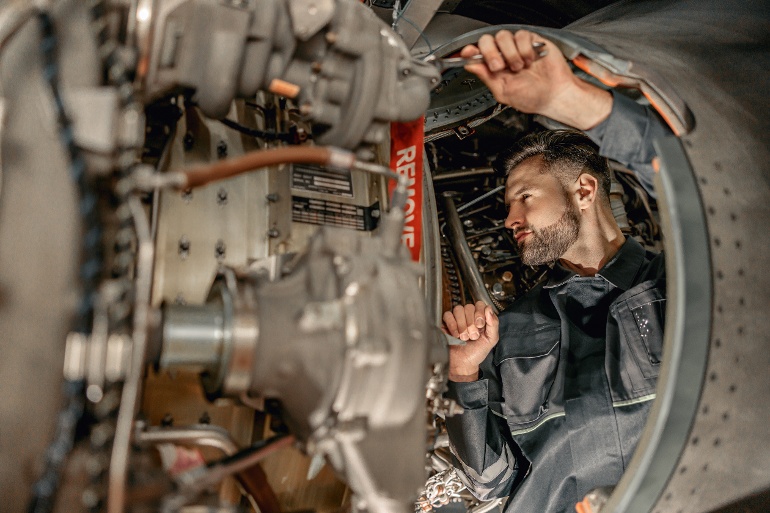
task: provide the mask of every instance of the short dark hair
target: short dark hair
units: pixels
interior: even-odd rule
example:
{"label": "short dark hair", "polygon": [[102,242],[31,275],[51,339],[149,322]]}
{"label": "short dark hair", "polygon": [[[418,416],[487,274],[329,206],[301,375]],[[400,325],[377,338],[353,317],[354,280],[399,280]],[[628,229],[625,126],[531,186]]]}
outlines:
{"label": "short dark hair", "polygon": [[608,205],[611,183],[611,173],[607,159],[599,155],[597,146],[586,135],[579,131],[570,129],[548,130],[532,133],[521,139],[514,147],[510,155],[504,161],[506,176],[517,166],[527,159],[536,156],[541,156],[545,164],[544,172],[548,172],[556,176],[565,188],[576,180],[581,173],[587,173],[593,176],[598,180],[600,188],[600,196]]}

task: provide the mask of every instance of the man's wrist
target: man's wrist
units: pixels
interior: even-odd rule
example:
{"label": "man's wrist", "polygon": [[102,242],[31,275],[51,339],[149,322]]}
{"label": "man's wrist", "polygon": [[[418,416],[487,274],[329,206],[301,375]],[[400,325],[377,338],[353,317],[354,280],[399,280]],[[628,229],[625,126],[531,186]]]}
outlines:
{"label": "man's wrist", "polygon": [[608,117],[612,110],[613,98],[611,93],[574,76],[572,82],[561,90],[553,99],[548,106],[541,114],[554,120],[577,129],[585,131],[595,127]]}
{"label": "man's wrist", "polygon": [[479,370],[478,366],[475,370],[471,369],[467,369],[449,370],[448,377],[449,380],[455,382],[471,382],[479,380]]}

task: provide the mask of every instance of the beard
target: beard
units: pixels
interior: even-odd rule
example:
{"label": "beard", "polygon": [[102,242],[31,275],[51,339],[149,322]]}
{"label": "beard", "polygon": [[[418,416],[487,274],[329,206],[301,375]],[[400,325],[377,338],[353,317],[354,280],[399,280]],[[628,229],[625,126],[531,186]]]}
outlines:
{"label": "beard", "polygon": [[554,223],[544,228],[539,229],[529,226],[522,230],[531,230],[531,234],[517,245],[522,262],[527,265],[538,265],[549,264],[559,259],[574,243],[578,238],[580,218],[578,208],[568,201],[564,214]]}

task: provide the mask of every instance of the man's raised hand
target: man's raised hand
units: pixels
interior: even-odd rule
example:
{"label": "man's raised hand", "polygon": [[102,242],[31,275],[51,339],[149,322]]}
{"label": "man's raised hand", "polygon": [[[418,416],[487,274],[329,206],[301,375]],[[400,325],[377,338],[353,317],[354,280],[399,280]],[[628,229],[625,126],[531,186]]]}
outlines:
{"label": "man's raised hand", "polygon": [[449,379],[453,381],[473,381],[478,379],[479,366],[497,343],[499,339],[499,320],[491,307],[478,300],[475,305],[469,304],[462,306],[458,305],[443,314],[443,331],[451,336],[467,342],[464,346],[454,345],[449,347]]}
{"label": "man's raised hand", "polygon": [[520,30],[513,33],[507,30],[501,30],[494,35],[486,34],[481,37],[477,44],[464,47],[460,55],[467,58],[479,54],[484,56],[484,62],[467,65],[466,69],[479,77],[493,94],[497,101],[525,113],[542,115],[581,130],[586,130],[595,126],[609,115],[612,108],[612,97],[610,93],[578,78],[573,73],[563,54],[556,45],[544,38],[527,30]]}

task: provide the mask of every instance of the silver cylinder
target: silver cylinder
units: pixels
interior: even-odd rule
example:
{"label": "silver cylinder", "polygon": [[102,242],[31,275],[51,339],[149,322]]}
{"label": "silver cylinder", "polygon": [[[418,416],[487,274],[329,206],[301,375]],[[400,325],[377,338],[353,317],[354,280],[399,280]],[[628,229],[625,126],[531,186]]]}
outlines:
{"label": "silver cylinder", "polygon": [[225,322],[222,304],[213,303],[199,306],[181,305],[167,305],[164,310],[163,335],[163,347],[160,356],[159,364],[162,369],[177,368],[183,367],[190,370],[215,372],[219,368],[223,352],[225,335]]}

